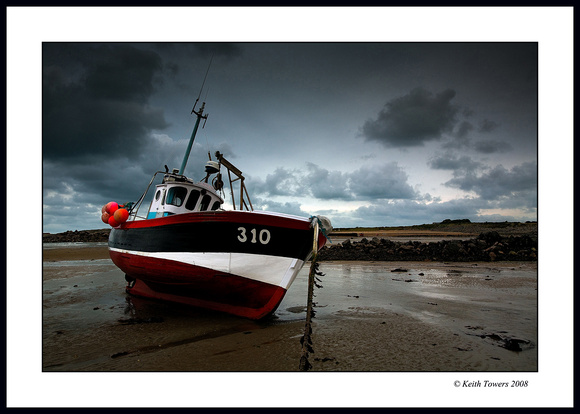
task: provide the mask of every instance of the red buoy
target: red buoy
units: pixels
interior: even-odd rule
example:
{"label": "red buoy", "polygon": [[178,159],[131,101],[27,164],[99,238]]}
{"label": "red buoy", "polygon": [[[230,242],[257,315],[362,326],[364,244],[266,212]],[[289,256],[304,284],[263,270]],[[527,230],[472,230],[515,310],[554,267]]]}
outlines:
{"label": "red buoy", "polygon": [[110,217],[109,213],[104,212],[101,217],[101,220],[106,224],[108,224],[109,217]]}
{"label": "red buoy", "polygon": [[118,222],[120,224],[125,222],[128,218],[129,214],[127,210],[123,208],[120,208],[115,211],[113,216],[116,222]]}
{"label": "red buoy", "polygon": [[108,220],[108,224],[112,226],[112,227],[116,227],[120,224],[114,219],[114,216],[110,216]]}

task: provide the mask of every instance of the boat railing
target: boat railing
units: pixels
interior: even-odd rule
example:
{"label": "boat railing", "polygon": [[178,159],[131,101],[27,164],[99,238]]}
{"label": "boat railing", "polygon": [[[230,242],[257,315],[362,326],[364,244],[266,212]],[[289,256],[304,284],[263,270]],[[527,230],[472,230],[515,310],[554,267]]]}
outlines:
{"label": "boat railing", "polygon": [[147,194],[157,175],[158,174],[167,174],[167,172],[162,171],[159,171],[155,172],[146,189],[129,213],[130,213],[129,220],[135,221],[137,218],[146,219],[146,217],[140,216],[138,216],[138,212],[141,207],[144,200]]}

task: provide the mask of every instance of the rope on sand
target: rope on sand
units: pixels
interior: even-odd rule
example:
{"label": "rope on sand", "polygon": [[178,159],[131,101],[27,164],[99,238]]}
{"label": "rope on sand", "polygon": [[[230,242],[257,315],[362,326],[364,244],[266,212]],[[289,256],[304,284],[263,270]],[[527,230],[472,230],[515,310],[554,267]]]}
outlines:
{"label": "rope on sand", "polygon": [[299,366],[300,371],[309,371],[312,367],[308,359],[310,353],[314,353],[311,336],[312,332],[312,319],[315,315],[315,312],[313,308],[317,305],[313,302],[314,293],[313,295],[314,287],[321,288],[320,281],[316,276],[323,276],[325,275],[318,270],[319,266],[317,262],[318,254],[318,240],[319,228],[318,221],[314,219],[314,231],[313,252],[310,269],[308,283],[308,293],[306,318],[304,334],[300,341],[302,346],[301,356]]}

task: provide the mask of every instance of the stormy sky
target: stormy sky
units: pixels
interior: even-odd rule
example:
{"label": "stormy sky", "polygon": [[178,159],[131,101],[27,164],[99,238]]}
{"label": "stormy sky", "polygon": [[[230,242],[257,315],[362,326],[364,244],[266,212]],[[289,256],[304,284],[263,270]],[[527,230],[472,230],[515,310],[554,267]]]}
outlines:
{"label": "stormy sky", "polygon": [[99,211],[107,201],[137,201],[155,171],[180,167],[195,119],[190,113],[196,98],[206,102],[207,123],[199,130],[185,173],[200,180],[208,154],[218,150],[243,171],[254,208],[306,216],[320,214],[330,217],[335,227],[414,225],[464,217],[474,221],[537,220],[538,156],[538,48],[537,42],[171,42],[149,43],[101,42],[45,42],[42,46],[42,118],[43,231],[50,232],[102,228]]}

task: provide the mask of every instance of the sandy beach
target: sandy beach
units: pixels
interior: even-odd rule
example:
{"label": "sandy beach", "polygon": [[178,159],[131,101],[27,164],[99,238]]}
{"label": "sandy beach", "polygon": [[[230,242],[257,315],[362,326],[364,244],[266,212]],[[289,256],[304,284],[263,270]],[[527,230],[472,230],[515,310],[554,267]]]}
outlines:
{"label": "sandy beach", "polygon": [[[432,262],[322,262],[320,270],[326,274],[322,279],[323,288],[315,291],[317,305],[312,337],[314,351],[308,358],[314,372],[534,372],[538,371],[537,332],[537,262],[454,263]],[[124,291],[124,276],[108,258],[106,244],[48,245],[43,249],[43,325],[42,368],[44,372],[62,371],[189,372],[299,372],[300,342],[304,329],[308,268],[304,268],[273,317],[257,322],[209,311],[130,297]]]}

